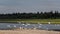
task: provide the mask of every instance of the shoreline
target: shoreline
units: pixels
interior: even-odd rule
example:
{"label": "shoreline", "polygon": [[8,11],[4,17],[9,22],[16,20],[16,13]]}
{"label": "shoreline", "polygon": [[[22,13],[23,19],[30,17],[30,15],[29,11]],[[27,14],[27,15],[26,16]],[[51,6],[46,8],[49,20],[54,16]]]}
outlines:
{"label": "shoreline", "polygon": [[33,29],[35,30],[30,29],[26,30],[28,29],[22,29],[20,30],[0,30],[0,34],[60,34],[60,32],[54,31],[42,30],[37,30]]}

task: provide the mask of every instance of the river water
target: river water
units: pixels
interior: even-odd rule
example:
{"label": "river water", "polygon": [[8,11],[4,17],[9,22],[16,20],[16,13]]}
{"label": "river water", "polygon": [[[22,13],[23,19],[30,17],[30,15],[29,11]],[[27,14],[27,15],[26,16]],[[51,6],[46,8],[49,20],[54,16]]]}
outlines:
{"label": "river water", "polygon": [[34,28],[39,29],[50,30],[60,30],[60,24],[22,24],[16,23],[18,24],[12,23],[0,23],[0,29],[7,29],[12,28],[10,29],[15,28],[21,28],[19,27],[27,28]]}

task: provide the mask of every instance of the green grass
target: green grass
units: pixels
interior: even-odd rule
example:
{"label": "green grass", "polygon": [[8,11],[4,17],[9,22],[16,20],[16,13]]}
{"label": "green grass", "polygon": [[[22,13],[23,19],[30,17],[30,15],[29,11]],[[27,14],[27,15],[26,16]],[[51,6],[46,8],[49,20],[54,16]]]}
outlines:
{"label": "green grass", "polygon": [[51,24],[60,24],[60,19],[22,19],[18,20],[21,22],[33,23],[37,23],[48,24],[48,22],[51,22]]}
{"label": "green grass", "polygon": [[51,24],[60,24],[60,19],[0,19],[0,22],[20,22],[31,23],[37,23],[48,24],[48,22],[51,22]]}

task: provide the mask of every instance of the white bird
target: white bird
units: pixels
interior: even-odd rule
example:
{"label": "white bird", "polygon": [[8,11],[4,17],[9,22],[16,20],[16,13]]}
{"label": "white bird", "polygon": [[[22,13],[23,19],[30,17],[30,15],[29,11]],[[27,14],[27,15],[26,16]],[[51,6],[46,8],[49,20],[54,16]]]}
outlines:
{"label": "white bird", "polygon": [[21,29],[22,29],[22,27],[18,27]]}
{"label": "white bird", "polygon": [[29,25],[31,24],[26,24]]}
{"label": "white bird", "polygon": [[48,24],[51,24],[51,22],[48,22]]}
{"label": "white bird", "polygon": [[24,25],[26,24],[21,24]]}
{"label": "white bird", "polygon": [[36,29],[36,28],[37,27],[33,28]]}
{"label": "white bird", "polygon": [[16,27],[16,25],[13,26]]}
{"label": "white bird", "polygon": [[38,24],[41,25],[43,24]]}
{"label": "white bird", "polygon": [[24,25],[27,26],[29,25]]}

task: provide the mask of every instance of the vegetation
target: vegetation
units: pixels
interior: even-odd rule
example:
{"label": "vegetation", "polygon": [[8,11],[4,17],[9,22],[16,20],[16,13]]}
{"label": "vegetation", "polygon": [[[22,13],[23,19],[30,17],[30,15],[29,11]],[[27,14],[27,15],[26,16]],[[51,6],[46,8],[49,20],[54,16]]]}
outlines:
{"label": "vegetation", "polygon": [[52,11],[48,12],[43,12],[31,13],[18,13],[6,14],[0,14],[0,22],[19,22],[32,23],[39,23],[48,24],[46,23],[51,22],[51,24],[60,24],[60,13],[57,11],[54,12]]}
{"label": "vegetation", "polygon": [[52,11],[48,12],[43,12],[31,13],[18,13],[6,14],[0,14],[0,19],[60,19],[60,13],[57,11],[54,12]]}
{"label": "vegetation", "polygon": [[39,23],[44,24],[48,24],[50,22],[52,24],[60,24],[60,19],[21,19],[17,22],[20,22],[24,23],[22,22],[29,23],[37,23],[38,24]]}
{"label": "vegetation", "polygon": [[20,23],[18,22],[25,23],[30,23],[33,24],[31,23],[37,24],[35,23],[39,24],[38,23],[44,24],[48,24],[49,21],[51,24],[60,24],[60,19],[3,19],[1,20],[0,21],[0,22],[4,22],[13,23],[18,23],[16,22]]}

